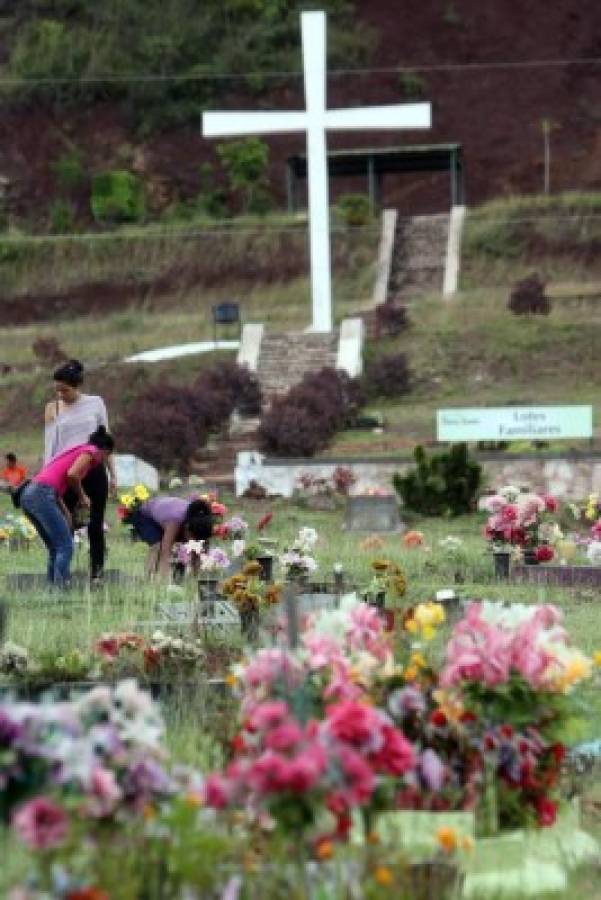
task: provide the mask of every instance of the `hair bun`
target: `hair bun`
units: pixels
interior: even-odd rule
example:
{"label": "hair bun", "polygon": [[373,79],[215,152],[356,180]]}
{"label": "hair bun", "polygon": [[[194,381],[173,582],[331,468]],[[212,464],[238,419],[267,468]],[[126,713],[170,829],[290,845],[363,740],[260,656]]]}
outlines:
{"label": "hair bun", "polygon": [[82,375],[84,371],[84,367],[81,361],[74,359],[70,359],[65,365],[75,374]]}

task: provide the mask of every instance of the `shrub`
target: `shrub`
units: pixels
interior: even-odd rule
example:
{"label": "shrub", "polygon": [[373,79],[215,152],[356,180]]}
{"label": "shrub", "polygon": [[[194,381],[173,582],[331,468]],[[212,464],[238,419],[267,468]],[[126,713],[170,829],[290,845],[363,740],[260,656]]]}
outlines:
{"label": "shrub", "polygon": [[346,426],[355,418],[361,395],[357,383],[346,374],[330,368],[325,368],[320,371],[306,376],[284,396],[276,399],[262,419],[258,433],[261,449],[278,456],[311,456],[325,448],[336,431]]}
{"label": "shrub", "polygon": [[75,210],[73,206],[69,201],[58,199],[52,202],[49,211],[49,228],[52,233],[59,234],[66,234],[74,231],[75,227]]}
{"label": "shrub", "polygon": [[363,388],[367,397],[397,397],[408,393],[411,389],[411,376],[405,354],[400,353],[378,357],[369,361],[366,366],[362,381]]}
{"label": "shrub", "polygon": [[338,200],[335,209],[336,218],[347,227],[363,227],[370,223],[372,216],[372,210],[370,200],[366,195],[360,194],[343,194]]}
{"label": "shrub", "polygon": [[85,170],[80,151],[76,148],[72,148],[67,150],[52,164],[52,168],[56,176],[58,185],[62,190],[71,191],[79,187],[85,179]]}
{"label": "shrub", "polygon": [[266,143],[257,137],[250,137],[246,139],[219,144],[216,151],[228,179],[231,190],[235,193],[240,193],[242,200],[242,212],[247,213],[265,214],[271,206],[271,200],[267,187],[267,169],[269,161],[269,149]]}
{"label": "shrub", "polygon": [[262,406],[262,398],[260,385],[257,376],[246,367],[230,362],[226,362],[204,370],[196,381],[196,389],[202,392],[212,392],[224,396],[230,408],[228,415],[235,409],[245,415],[260,415]]}
{"label": "shrub", "polygon": [[103,222],[137,221],[143,217],[145,212],[145,206],[144,187],[142,181],[134,174],[125,170],[112,170],[96,174],[92,181],[91,210],[96,221]]}
{"label": "shrub", "polygon": [[551,302],[545,294],[545,284],[536,273],[526,278],[517,282],[512,289],[508,303],[508,307],[514,315],[548,315],[551,310]]}
{"label": "shrub", "polygon": [[423,447],[417,447],[414,453],[416,467],[404,475],[396,473],[393,478],[394,487],[400,495],[406,508],[427,515],[435,516],[446,515],[460,515],[471,511],[475,508],[476,497],[481,481],[481,466],[468,458],[468,452],[466,444],[454,444],[450,450],[427,457]]}
{"label": "shrub", "polygon": [[398,306],[393,303],[386,302],[377,306],[375,310],[377,337],[396,337],[410,326],[407,315],[407,308],[404,306]]}
{"label": "shrub", "polygon": [[57,366],[68,358],[67,354],[61,348],[57,339],[53,337],[44,338],[39,336],[32,344],[32,351],[37,360],[45,366]]}

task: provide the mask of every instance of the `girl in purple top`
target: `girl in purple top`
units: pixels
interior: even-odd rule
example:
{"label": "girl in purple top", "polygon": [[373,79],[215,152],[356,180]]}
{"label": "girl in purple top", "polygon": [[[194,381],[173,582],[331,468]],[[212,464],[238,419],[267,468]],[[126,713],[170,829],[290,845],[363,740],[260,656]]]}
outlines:
{"label": "girl in purple top", "polygon": [[146,567],[147,574],[151,575],[157,572],[162,577],[168,577],[172,549],[175,541],[191,539],[207,541],[212,535],[214,522],[210,505],[206,501],[198,499],[186,499],[166,496],[153,498],[140,506],[132,523],[134,531],[139,538],[150,545]]}
{"label": "girl in purple top", "polygon": [[49,555],[47,572],[49,584],[60,587],[67,587],[70,576],[70,567],[73,551],[70,516],[63,498],[69,488],[76,493],[80,504],[89,508],[90,500],[82,486],[82,481],[91,470],[100,465],[105,465],[114,448],[114,441],[102,425],[89,437],[88,442],[72,448],[54,457],[27,485],[21,493],[20,504],[23,511],[29,518],[47,547]]}

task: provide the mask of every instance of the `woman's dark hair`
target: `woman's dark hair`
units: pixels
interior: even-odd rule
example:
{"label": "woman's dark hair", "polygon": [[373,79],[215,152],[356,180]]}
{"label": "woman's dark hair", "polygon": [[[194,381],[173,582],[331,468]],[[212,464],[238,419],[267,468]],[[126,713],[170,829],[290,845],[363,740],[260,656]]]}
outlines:
{"label": "woman's dark hair", "polygon": [[114,439],[106,430],[105,426],[99,426],[95,432],[88,437],[88,442],[102,450],[112,453],[114,449]]}
{"label": "woman's dark hair", "polygon": [[72,387],[77,387],[82,384],[84,376],[84,366],[78,359],[72,359],[64,363],[55,370],[53,374],[53,380],[65,383]]}
{"label": "woman's dark hair", "polygon": [[197,540],[207,540],[212,536],[214,524],[214,519],[209,502],[199,499],[191,502],[187,509],[183,525],[187,530],[192,539]]}

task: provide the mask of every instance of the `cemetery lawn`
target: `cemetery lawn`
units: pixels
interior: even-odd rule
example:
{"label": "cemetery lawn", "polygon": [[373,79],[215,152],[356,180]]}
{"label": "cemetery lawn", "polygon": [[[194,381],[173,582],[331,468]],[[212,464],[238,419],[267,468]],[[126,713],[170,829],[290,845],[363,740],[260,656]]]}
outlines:
{"label": "cemetery lawn", "polygon": [[[563,609],[566,626],[575,644],[590,654],[601,649],[598,597],[593,590],[532,588],[494,581],[491,560],[480,533],[484,517],[478,514],[448,520],[405,517],[409,527],[424,532],[424,547],[405,548],[400,535],[382,535],[384,546],[376,551],[362,550],[360,544],[366,535],[346,533],[342,528],[344,507],[323,513],[289,501],[241,501],[225,496],[224,501],[231,512],[240,513],[252,526],[269,510],[274,518],[264,534],[283,548],[303,526],[315,526],[320,537],[315,552],[320,567],[316,577],[329,577],[335,563],[341,562],[349,579],[362,587],[371,580],[370,562],[379,556],[399,563],[407,577],[408,587],[399,609],[432,598],[437,589],[452,587],[464,598],[504,599],[532,603],[554,603]],[[108,585],[96,593],[80,588],[60,599],[39,589],[19,591],[9,590],[5,576],[44,571],[45,554],[37,541],[27,550],[12,551],[0,546],[0,574],[4,581],[1,596],[7,600],[9,612],[6,638],[37,654],[66,658],[73,649],[87,653],[93,641],[106,631],[138,631],[149,635],[159,623],[158,603],[195,598],[197,588],[193,580],[176,590],[142,581],[145,546],[130,540],[126,529],[116,523],[114,507],[106,514],[110,527],[108,567],[136,580],[124,585]],[[177,690],[160,699],[168,728],[167,744],[174,758],[205,771],[221,766],[226,758],[226,747],[234,725],[233,707],[228,694],[211,693],[202,677],[196,681],[193,693],[179,694]],[[593,689],[583,692],[588,711],[586,731],[578,736],[579,741],[601,737],[601,699]],[[563,900],[576,896],[599,897],[595,872],[589,866],[571,876],[570,887]],[[601,798],[601,782],[591,778],[584,800],[586,826],[601,838],[598,803]],[[438,543],[450,534],[462,539],[465,547],[459,559],[449,559]],[[73,570],[85,570],[86,546],[78,548]],[[229,642],[229,652],[235,656],[241,649],[240,637],[234,635]],[[0,498],[0,516],[13,510],[4,494]],[[15,873],[23,861],[11,849],[11,867]],[[441,646],[449,631],[445,627],[437,640]],[[224,651],[216,640],[208,650]]]}

